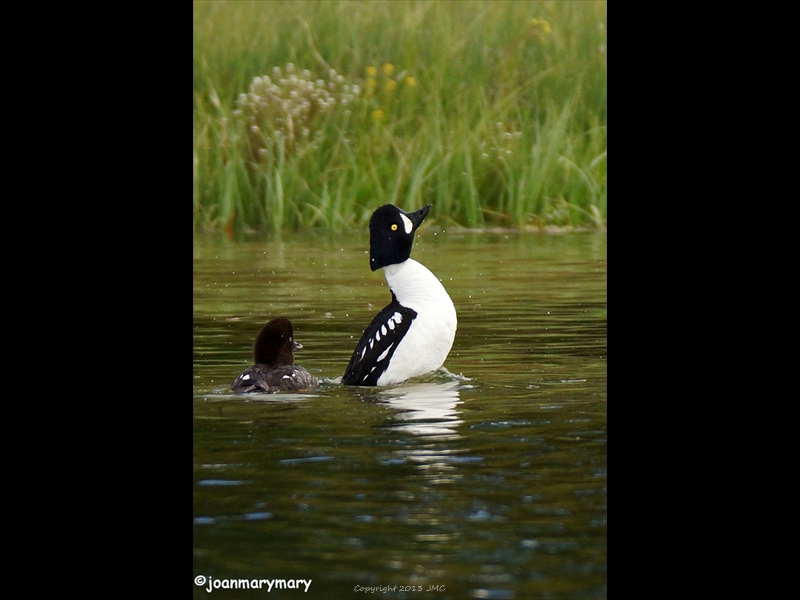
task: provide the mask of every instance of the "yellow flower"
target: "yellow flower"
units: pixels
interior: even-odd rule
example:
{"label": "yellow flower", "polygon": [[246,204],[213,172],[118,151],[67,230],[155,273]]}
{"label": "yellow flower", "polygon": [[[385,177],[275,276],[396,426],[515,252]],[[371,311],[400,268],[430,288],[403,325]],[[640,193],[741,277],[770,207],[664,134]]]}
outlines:
{"label": "yellow flower", "polygon": [[365,94],[367,98],[372,97],[377,86],[376,80],[372,78],[368,78],[366,81],[366,90]]}
{"label": "yellow flower", "polygon": [[377,73],[377,70],[375,66],[368,66],[366,70],[368,77],[375,77]]}
{"label": "yellow flower", "polygon": [[388,63],[385,63],[382,68],[385,75],[388,76],[392,74],[395,68],[392,64]]}
{"label": "yellow flower", "polygon": [[532,18],[529,25],[533,28],[541,28],[542,33],[547,34],[551,33],[551,28],[548,22],[544,19],[540,19]]}
{"label": "yellow flower", "polygon": [[392,93],[396,87],[397,83],[396,81],[389,79],[386,83],[385,88],[387,92]]}
{"label": "yellow flower", "polygon": [[381,109],[377,109],[372,112],[372,116],[374,121],[378,122],[382,120],[384,116],[384,111]]}
{"label": "yellow flower", "polygon": [[410,77],[410,76],[406,78],[405,82],[409,87],[413,87],[416,85],[416,81],[414,77]]}

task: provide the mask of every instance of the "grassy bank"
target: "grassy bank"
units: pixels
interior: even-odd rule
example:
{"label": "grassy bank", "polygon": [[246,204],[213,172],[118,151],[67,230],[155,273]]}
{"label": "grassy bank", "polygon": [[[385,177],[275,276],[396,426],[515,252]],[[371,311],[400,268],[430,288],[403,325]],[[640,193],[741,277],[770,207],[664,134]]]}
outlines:
{"label": "grassy bank", "polygon": [[195,2],[193,9],[193,224],[196,229],[317,227],[343,229],[365,223],[374,207],[387,202],[409,209],[433,202],[438,223],[468,226],[606,225],[607,117],[606,2],[402,1],[308,1]]}

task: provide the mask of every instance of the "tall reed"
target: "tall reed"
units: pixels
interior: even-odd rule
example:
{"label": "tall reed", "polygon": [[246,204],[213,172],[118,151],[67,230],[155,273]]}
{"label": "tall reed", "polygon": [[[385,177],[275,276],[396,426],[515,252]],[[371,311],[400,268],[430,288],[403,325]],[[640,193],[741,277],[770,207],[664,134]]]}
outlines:
{"label": "tall reed", "polygon": [[195,2],[193,14],[193,227],[271,229],[317,227],[338,230],[364,223],[376,206],[389,201],[409,210],[431,201],[436,207],[431,216],[441,223],[480,226],[605,225],[607,217],[606,2],[439,1],[405,0],[391,2],[326,0],[294,2]]}

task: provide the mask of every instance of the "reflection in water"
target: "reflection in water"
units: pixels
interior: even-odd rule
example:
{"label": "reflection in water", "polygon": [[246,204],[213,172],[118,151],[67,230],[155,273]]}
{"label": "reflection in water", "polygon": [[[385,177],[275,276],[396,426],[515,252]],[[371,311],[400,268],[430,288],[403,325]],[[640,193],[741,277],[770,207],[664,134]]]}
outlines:
{"label": "reflection in water", "polygon": [[[456,407],[462,403],[459,396],[459,388],[464,383],[455,381],[440,383],[414,383],[383,390],[379,394],[379,401],[399,411],[392,418],[387,428],[423,437],[425,443],[421,445],[396,449],[390,462],[401,463],[412,462],[420,469],[423,481],[423,489],[430,490],[429,486],[453,484],[461,477],[455,464],[461,460],[460,452],[445,443],[462,437],[456,429],[463,422]],[[439,519],[438,510],[427,508],[425,514],[420,514],[417,522],[430,524]]]}
{"label": "reflection in water", "polygon": [[458,388],[461,382],[452,381],[443,383],[428,383],[408,384],[381,391],[379,397],[381,401],[400,411],[393,419],[403,423],[399,425],[391,425],[390,428],[439,440],[451,439],[460,437],[455,428],[463,422],[459,417],[456,408],[461,402]]}

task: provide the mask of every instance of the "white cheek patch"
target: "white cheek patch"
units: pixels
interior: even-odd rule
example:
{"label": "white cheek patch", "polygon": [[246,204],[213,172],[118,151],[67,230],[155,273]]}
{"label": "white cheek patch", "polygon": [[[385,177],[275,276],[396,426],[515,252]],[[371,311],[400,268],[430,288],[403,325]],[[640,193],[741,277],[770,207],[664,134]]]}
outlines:
{"label": "white cheek patch", "polygon": [[404,225],[405,231],[408,234],[410,234],[413,228],[413,225],[411,221],[405,215],[401,213],[400,216],[402,220]]}

